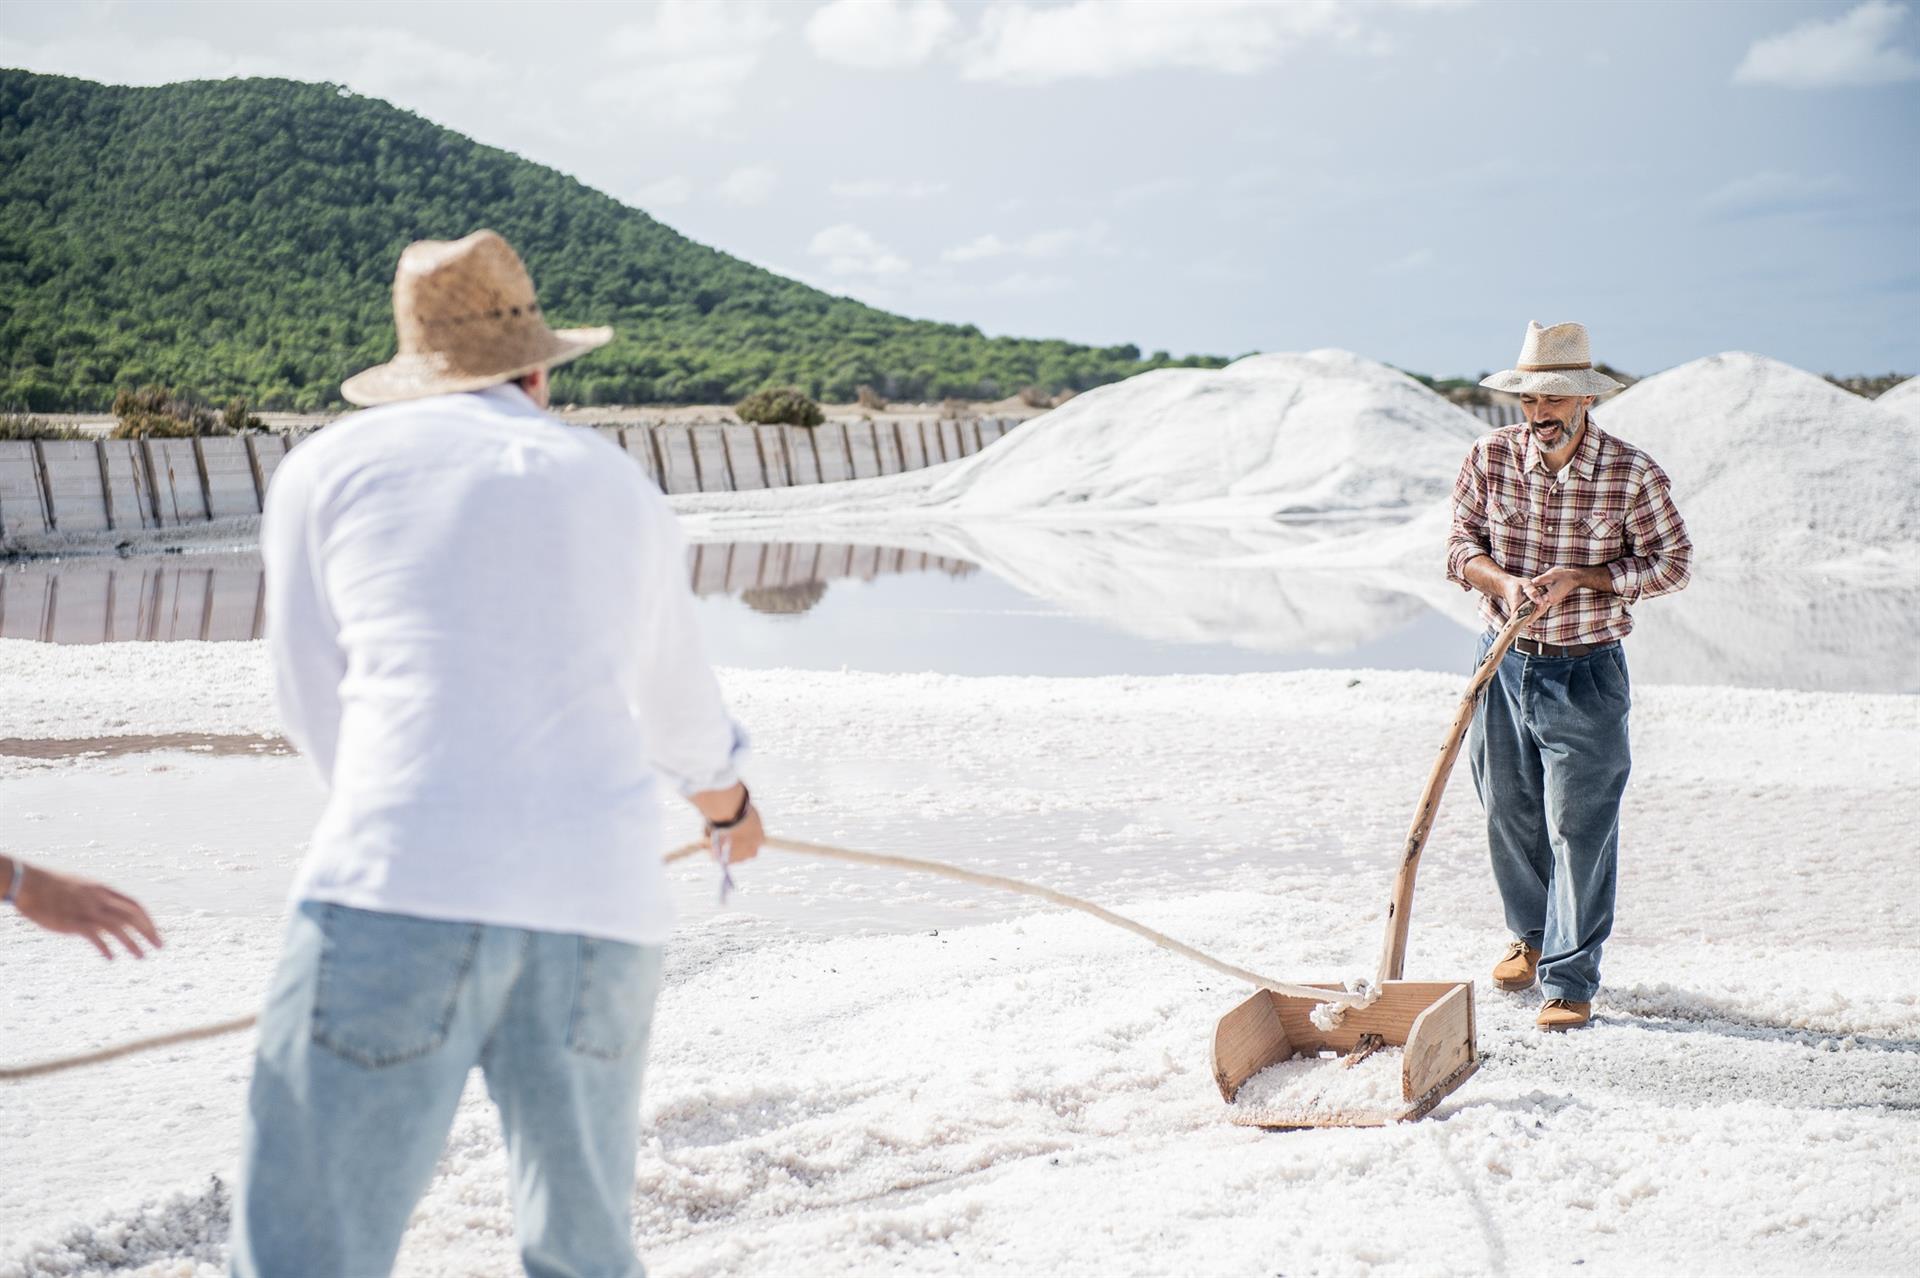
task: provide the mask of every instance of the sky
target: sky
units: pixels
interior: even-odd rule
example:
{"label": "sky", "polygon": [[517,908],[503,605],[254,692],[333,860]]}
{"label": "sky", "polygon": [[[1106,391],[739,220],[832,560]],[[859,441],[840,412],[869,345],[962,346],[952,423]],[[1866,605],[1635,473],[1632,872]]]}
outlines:
{"label": "sky", "polygon": [[1508,366],[1529,320],[1587,323],[1597,358],[1640,375],[1726,349],[1754,350],[1823,373],[1920,372],[1920,1],[1503,3],[1498,0],[922,0],[376,3],[282,0],[272,4],[0,0],[0,64],[130,85],[260,74],[339,83],[575,176],[704,243],[805,282],[908,315],[977,324],[988,332],[1223,355],[1336,346],[1442,377]]}

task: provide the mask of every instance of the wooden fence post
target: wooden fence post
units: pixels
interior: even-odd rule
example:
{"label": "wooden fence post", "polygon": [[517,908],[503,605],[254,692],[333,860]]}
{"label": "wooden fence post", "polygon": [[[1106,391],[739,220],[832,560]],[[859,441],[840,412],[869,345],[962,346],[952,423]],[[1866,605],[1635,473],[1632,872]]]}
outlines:
{"label": "wooden fence post", "polygon": [[859,478],[851,448],[850,431],[847,423],[839,421],[840,432],[843,452],[848,465],[848,480]]}
{"label": "wooden fence post", "polygon": [[886,475],[884,460],[880,444],[880,437],[877,424],[869,418],[868,423],[870,436],[876,464],[876,474],[882,476]]}
{"label": "wooden fence post", "polygon": [[[266,487],[252,435],[243,431],[241,437],[244,451],[248,461],[249,469],[256,493],[256,509],[264,514],[264,500]],[[103,476],[105,472],[103,459]]]}
{"label": "wooden fence post", "polygon": [[826,483],[822,464],[818,440],[818,433],[821,427],[806,428],[807,436],[815,466],[815,483]]}
{"label": "wooden fence post", "polygon": [[[191,438],[191,449],[200,485],[203,502],[203,515],[209,521],[213,519],[211,486],[209,475],[202,449],[200,436],[196,435]],[[209,575],[209,609],[210,607],[211,578]]]}
{"label": "wooden fence post", "polygon": [[782,424],[778,429],[788,486],[797,486],[799,482],[795,465],[792,443],[792,433],[795,427]]}
{"label": "wooden fence post", "polygon": [[46,464],[42,440],[32,440],[30,452],[40,493],[44,523],[49,532],[57,531],[58,527],[49,473]]}
{"label": "wooden fence post", "polygon": [[767,456],[763,437],[762,428],[756,424],[752,429],[763,487],[771,488],[776,486],[773,477],[769,472]]}
{"label": "wooden fence post", "polygon": [[641,427],[647,432],[649,450],[653,457],[658,473],[658,482],[663,493],[670,491],[667,463],[667,455],[661,444],[659,429],[651,425]]}
{"label": "wooden fence post", "polygon": [[899,421],[891,423],[892,432],[900,465],[900,469],[902,473],[906,472],[909,468],[904,447],[904,436]]}
{"label": "wooden fence post", "polygon": [[[116,528],[113,506],[112,491],[104,441],[96,439],[93,444],[100,476],[106,528],[110,531]],[[108,621],[109,629],[111,622],[111,601],[112,593],[110,572],[109,577]]]}
{"label": "wooden fence post", "polygon": [[727,491],[739,491],[739,487],[733,459],[727,427],[723,424],[717,428],[721,445],[722,457],[728,483]]}

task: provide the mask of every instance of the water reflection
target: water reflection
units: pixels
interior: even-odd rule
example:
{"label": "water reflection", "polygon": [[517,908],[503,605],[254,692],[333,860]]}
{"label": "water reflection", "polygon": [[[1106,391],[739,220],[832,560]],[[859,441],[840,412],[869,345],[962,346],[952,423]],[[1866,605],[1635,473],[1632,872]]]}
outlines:
{"label": "water reflection", "polygon": [[[830,541],[711,542],[690,547],[688,566],[711,656],[722,664],[763,668],[1045,675],[1211,673],[1316,668],[1467,669],[1478,624],[1473,597],[1444,582],[1433,536],[1416,522],[1405,527],[1406,557],[1342,567],[1344,528],[1116,524],[1097,528],[983,523],[902,533],[889,547]],[[1868,582],[1787,571],[1743,572],[1702,564],[1682,595],[1642,602],[1628,650],[1636,682],[1887,693],[1920,692],[1920,584],[1909,578]],[[256,553],[46,561],[0,565],[0,637],[60,643],[255,639],[264,632],[264,590]]]}
{"label": "water reflection", "polygon": [[[29,562],[0,566],[0,637],[67,644],[137,641],[246,641],[264,636],[265,600],[263,567],[257,552],[218,555],[97,558]],[[832,582],[846,580],[869,582],[886,575],[928,573],[958,578],[978,571],[974,564],[958,558],[909,549],[844,544],[742,542],[694,546],[689,551],[689,575],[696,594],[737,596],[757,612],[790,616],[806,613],[821,602]]]}

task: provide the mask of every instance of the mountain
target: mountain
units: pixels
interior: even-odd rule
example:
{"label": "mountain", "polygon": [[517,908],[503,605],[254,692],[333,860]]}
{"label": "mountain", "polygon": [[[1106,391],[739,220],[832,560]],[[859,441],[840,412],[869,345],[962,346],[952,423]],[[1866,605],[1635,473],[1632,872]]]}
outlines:
{"label": "mountain", "polygon": [[580,403],[727,402],[769,383],[795,383],[824,398],[846,401],[863,382],[898,398],[999,397],[1027,384],[1075,391],[1167,364],[1216,365],[1217,359],[1142,359],[1137,348],[983,336],[976,327],[912,320],[813,289],[689,240],[647,215],[557,172],[336,86],[259,78],[135,88],[0,69],[0,409],[103,410],[118,388],[159,381],[217,399],[243,394],[261,406],[312,410],[337,404],[340,379],[393,353],[389,284],[400,249],[416,238],[453,238],[483,226],[502,232],[524,255],[554,324],[613,324],[615,342],[557,376],[556,398]]}

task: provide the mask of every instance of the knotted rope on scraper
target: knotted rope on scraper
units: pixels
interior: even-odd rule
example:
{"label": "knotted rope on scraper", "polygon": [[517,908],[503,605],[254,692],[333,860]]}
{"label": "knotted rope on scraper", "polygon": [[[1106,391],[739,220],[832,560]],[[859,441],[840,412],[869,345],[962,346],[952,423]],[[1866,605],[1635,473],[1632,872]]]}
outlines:
{"label": "knotted rope on scraper", "polygon": [[[767,838],[764,846],[791,853],[857,864],[929,874],[961,882],[1032,897],[1087,914],[1103,922],[1141,936],[1160,947],[1230,977],[1285,996],[1317,1000],[1311,1016],[1316,1027],[1326,1030],[1338,1025],[1349,1007],[1365,1008],[1378,1000],[1382,991],[1367,979],[1348,980],[1346,991],[1283,982],[1225,962],[1158,931],[1085,900],[1027,881],[969,870],[938,861],[857,850],[780,838]],[[255,1026],[258,1017],[251,1015],[131,1041],[97,1051],[0,1069],[0,1083],[61,1072],[165,1047],[240,1032]],[[708,849],[703,839],[676,848],[662,859],[668,865]]]}

